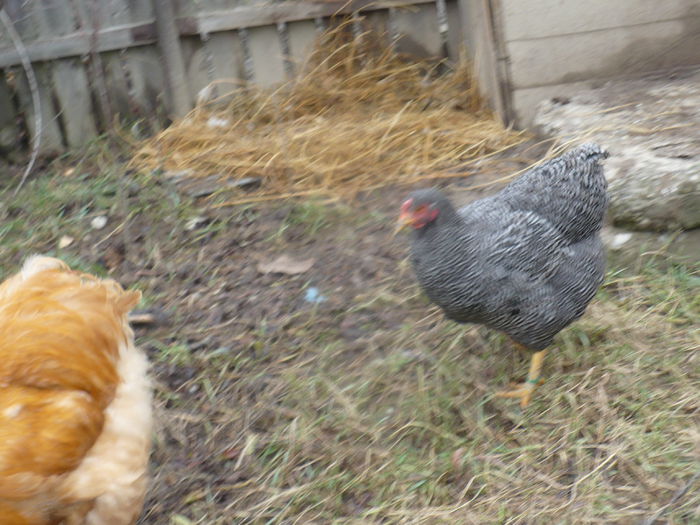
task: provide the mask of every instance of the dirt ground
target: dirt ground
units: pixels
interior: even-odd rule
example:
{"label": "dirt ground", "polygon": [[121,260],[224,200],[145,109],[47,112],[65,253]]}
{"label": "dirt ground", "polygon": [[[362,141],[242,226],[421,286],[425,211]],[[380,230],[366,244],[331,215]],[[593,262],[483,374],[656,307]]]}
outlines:
{"label": "dirt ground", "polygon": [[[129,248],[115,275],[125,284],[146,282],[157,312],[162,308],[168,320],[163,327],[138,330],[155,361],[154,369],[160,391],[167,394],[159,422],[162,432],[154,457],[156,479],[142,523],[167,523],[174,509],[182,509],[213,489],[224,489],[217,497],[216,508],[227,509],[236,500],[225,495],[226,490],[255,477],[239,460],[246,446],[240,439],[245,427],[263,435],[282,421],[294,421],[295,411],[285,408],[283,383],[280,378],[289,367],[310,366],[309,376],[314,375],[314,352],[336,339],[342,347],[333,358],[333,366],[361,367],[368,346],[374,349],[376,359],[392,346],[391,334],[406,324],[406,309],[381,306],[385,294],[390,304],[397,297],[418,293],[406,263],[407,239],[393,236],[395,214],[408,188],[386,188],[347,202],[328,204],[298,201],[240,208],[202,209],[195,229],[177,232],[158,231],[158,226],[144,224],[130,229],[145,232],[134,240],[143,250]],[[262,274],[256,266],[274,260],[282,253],[299,260],[313,258],[313,268],[299,275]],[[150,266],[140,263],[154,252],[138,241],[170,235],[167,243],[157,244],[157,259]],[[227,376],[217,378],[214,394],[201,382],[213,367],[223,366]],[[462,190],[460,200],[467,201],[493,189]],[[317,303],[305,300],[305,289],[317,288],[323,300]],[[162,358],[164,346],[186,355]],[[203,439],[201,424],[210,423],[212,434]],[[107,245],[123,252],[125,245],[116,239]],[[215,516],[200,518],[194,514],[192,520],[206,524]],[[481,185],[491,177],[481,177],[470,182]],[[421,316],[431,308],[423,301]],[[354,513],[356,502],[345,505]]]}
{"label": "dirt ground", "polygon": [[[111,158],[107,166],[93,155],[87,160],[68,159],[50,165],[11,200],[14,178],[4,181],[0,259],[6,276],[32,251],[51,252],[84,269],[107,275],[145,292],[145,307],[159,314],[161,323],[137,327],[138,342],[149,354],[155,386],[157,424],[152,462],[153,479],[140,523],[184,525],[196,523],[636,523],[662,509],[661,523],[700,523],[700,498],[697,486],[668,504],[696,471],[700,454],[700,364],[698,356],[697,268],[676,266],[662,272],[639,265],[628,277],[614,269],[586,318],[563,332],[546,366],[549,379],[525,413],[514,402],[491,397],[503,384],[526,374],[527,358],[513,351],[504,337],[481,328],[448,323],[420,293],[407,262],[408,239],[391,235],[398,208],[409,187],[384,188],[348,201],[282,201],[231,208],[214,206],[231,195],[191,196],[192,189],[162,177],[125,174],[122,161]],[[442,184],[462,203],[494,188],[464,189],[499,177],[493,172]],[[314,261],[309,269],[295,275],[261,272],[257,266],[283,255]],[[537,155],[534,150],[502,168],[502,174],[519,169]],[[93,219],[106,216],[107,226],[95,230]]]}

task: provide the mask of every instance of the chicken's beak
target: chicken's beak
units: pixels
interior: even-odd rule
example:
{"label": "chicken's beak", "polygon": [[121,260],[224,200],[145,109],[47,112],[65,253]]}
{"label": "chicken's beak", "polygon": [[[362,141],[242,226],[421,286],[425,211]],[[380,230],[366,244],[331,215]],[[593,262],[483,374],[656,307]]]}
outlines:
{"label": "chicken's beak", "polygon": [[407,227],[413,224],[413,219],[411,215],[407,213],[401,213],[398,220],[395,228],[393,234],[395,236]]}

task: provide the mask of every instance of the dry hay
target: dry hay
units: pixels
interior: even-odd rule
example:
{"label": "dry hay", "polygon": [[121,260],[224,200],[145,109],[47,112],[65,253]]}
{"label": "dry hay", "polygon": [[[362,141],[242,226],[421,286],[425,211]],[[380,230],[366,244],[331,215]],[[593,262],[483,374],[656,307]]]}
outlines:
{"label": "dry hay", "polygon": [[226,98],[230,100],[222,110],[221,104],[200,105],[184,119],[166,129],[139,149],[131,164],[138,169],[185,172],[194,177],[218,175],[224,180],[259,176],[263,181],[259,195],[253,198],[239,199],[235,203],[283,196],[312,194],[341,195],[400,181],[411,182],[424,178],[462,176],[454,167],[496,152],[523,140],[523,135],[505,129],[487,108],[479,95],[468,64],[462,63],[445,73],[437,72],[448,67],[443,63],[410,61],[400,56],[370,32],[352,38],[346,24],[322,34],[302,75],[276,89],[240,88]]}

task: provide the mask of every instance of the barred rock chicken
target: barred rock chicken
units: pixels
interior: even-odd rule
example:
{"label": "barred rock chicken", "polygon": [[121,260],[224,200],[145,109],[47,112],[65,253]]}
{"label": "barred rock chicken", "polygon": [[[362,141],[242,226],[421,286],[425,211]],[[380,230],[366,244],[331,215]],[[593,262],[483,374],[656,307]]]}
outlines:
{"label": "barred rock chicken", "polygon": [[21,271],[0,285],[0,523],[8,525],[70,524],[117,525],[134,523],[141,509],[147,480],[147,466],[151,437],[151,395],[145,355],[135,346],[127,315],[140,299],[140,292],[125,291],[115,282],[72,271],[58,259],[36,256],[27,260]]}
{"label": "barred rock chicken", "polygon": [[447,317],[458,322],[478,323],[506,333],[519,346],[534,352],[527,381],[511,391],[499,392],[498,396],[519,398],[523,407],[527,406],[540,380],[540,372],[546,350],[557,333],[582,315],[603,280],[605,265],[605,254],[599,235],[607,205],[606,182],[600,162],[608,154],[595,144],[586,144],[526,172],[495,195],[478,200],[457,211],[442,193],[434,189],[414,191],[402,205],[398,228],[413,227],[411,258],[418,281],[429,298],[441,307]]}

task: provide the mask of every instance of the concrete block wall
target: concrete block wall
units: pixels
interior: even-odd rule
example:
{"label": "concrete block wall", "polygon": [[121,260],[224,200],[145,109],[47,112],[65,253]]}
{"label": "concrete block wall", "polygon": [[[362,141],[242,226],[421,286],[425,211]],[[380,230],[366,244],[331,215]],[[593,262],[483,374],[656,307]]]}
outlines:
{"label": "concrete block wall", "polygon": [[666,69],[700,65],[700,0],[492,0],[497,36],[500,40],[499,73],[505,86],[507,117],[519,126],[529,126],[539,101],[553,97],[564,97],[580,89],[593,87],[613,78],[634,76]]}

